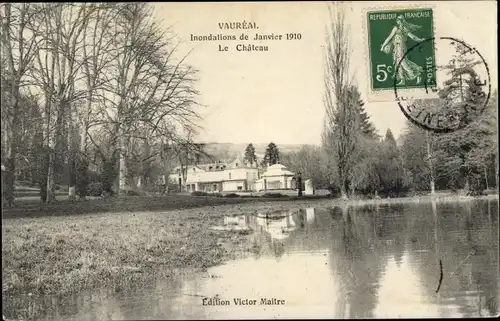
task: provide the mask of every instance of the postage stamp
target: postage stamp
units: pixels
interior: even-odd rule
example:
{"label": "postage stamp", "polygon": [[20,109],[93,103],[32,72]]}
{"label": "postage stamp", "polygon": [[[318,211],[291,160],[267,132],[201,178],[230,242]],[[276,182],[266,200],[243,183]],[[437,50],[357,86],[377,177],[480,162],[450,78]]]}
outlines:
{"label": "postage stamp", "polygon": [[[427,68],[435,59],[435,52],[434,43],[425,41],[434,37],[434,21],[433,8],[415,8],[403,9],[402,8],[387,10],[367,11],[365,16],[366,22],[369,80],[369,90],[373,97],[377,96],[382,100],[391,100],[387,93],[392,92],[395,80],[399,90],[425,88],[424,78],[436,79],[436,73],[431,69]],[[423,43],[419,50],[407,54],[409,48],[419,43]],[[401,60],[401,66],[397,70],[397,65]]]}

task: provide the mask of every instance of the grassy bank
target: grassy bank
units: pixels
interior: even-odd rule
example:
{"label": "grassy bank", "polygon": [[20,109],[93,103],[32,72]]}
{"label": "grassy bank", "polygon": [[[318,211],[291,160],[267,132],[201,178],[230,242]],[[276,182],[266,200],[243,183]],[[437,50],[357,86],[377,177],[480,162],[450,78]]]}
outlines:
{"label": "grassy bank", "polygon": [[336,201],[335,203],[339,204],[344,203],[354,206],[376,205],[397,204],[403,204],[426,203],[434,201],[441,203],[454,202],[466,202],[474,200],[481,200],[494,199],[498,200],[499,196],[498,194],[490,194],[482,196],[468,196],[452,194],[446,194],[437,194],[433,196],[429,195],[410,197],[392,198],[370,199],[351,200],[343,201]]}
{"label": "grassy bank", "polygon": [[22,200],[17,201],[14,207],[1,209],[3,219],[26,217],[64,216],[96,213],[113,212],[122,213],[126,212],[149,211],[156,212],[213,206],[217,206],[234,204],[270,202],[283,202],[324,201],[336,204],[349,204],[358,205],[427,202],[433,199],[440,201],[460,201],[485,198],[498,198],[497,192],[486,196],[472,197],[449,193],[438,193],[434,196],[424,195],[410,197],[371,199],[353,199],[345,201],[338,199],[334,199],[324,195],[305,195],[301,197],[269,193],[261,196],[243,196],[229,197],[178,195],[156,196],[130,196],[123,198],[94,199],[78,201],[60,200],[52,204],[42,204],[38,199]]}
{"label": "grassy bank", "polygon": [[222,205],[260,202],[308,200],[327,199],[329,197],[321,196],[304,196],[301,198],[291,196],[275,197],[225,197],[203,196],[177,195],[170,195],[168,196],[131,196],[124,198],[95,199],[82,201],[71,201],[67,200],[57,201],[52,204],[42,204],[39,200],[19,201],[11,208],[4,208],[2,215],[4,219],[12,218],[25,217],[60,216],[87,214],[93,213],[114,212],[159,211],[177,210],[181,209],[196,208],[206,206],[218,206]]}

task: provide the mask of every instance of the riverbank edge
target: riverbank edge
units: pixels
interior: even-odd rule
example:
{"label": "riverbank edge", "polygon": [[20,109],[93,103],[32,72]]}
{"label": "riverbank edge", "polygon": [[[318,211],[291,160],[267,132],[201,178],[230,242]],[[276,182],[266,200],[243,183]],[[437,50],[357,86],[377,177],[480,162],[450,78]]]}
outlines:
{"label": "riverbank edge", "polygon": [[[180,275],[206,271],[209,267],[222,264],[228,261],[249,256],[253,249],[248,239],[250,231],[213,231],[210,226],[221,225],[226,214],[232,216],[264,212],[276,212],[311,207],[382,205],[436,202],[440,203],[486,199],[498,199],[498,194],[479,197],[459,196],[426,196],[406,198],[361,200],[315,199],[281,200],[215,205],[161,212],[113,213],[103,213],[71,216],[6,219],[2,225],[3,297],[6,304],[17,296],[28,295],[68,295],[98,287],[112,288],[116,293],[153,284],[157,278],[175,278]],[[30,319],[29,315],[17,315],[11,317]]]}
{"label": "riverbank edge", "polygon": [[434,200],[442,202],[451,201],[464,201],[478,199],[498,199],[498,191],[482,196],[467,196],[459,194],[442,193],[396,198],[362,199],[351,199],[343,200],[339,198],[332,198],[328,196],[308,195],[300,197],[296,196],[270,197],[239,197],[231,198],[208,196],[196,196],[176,195],[157,197],[132,197],[117,199],[106,199],[79,201],[63,201],[50,204],[30,203],[11,208],[2,208],[2,219],[15,219],[23,217],[31,218],[36,217],[59,216],[97,214],[101,213],[154,211],[161,212],[194,208],[240,204],[256,204],[272,202],[287,202],[291,203],[302,202],[331,202],[333,206],[348,204],[358,206],[376,204],[399,204],[425,202]]}

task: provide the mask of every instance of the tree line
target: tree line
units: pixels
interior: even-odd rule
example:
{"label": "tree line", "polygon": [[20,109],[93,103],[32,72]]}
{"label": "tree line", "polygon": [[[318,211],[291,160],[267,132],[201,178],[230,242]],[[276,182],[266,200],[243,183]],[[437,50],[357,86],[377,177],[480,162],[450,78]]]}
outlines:
{"label": "tree line", "polygon": [[[130,187],[155,188],[159,184],[167,184],[168,174],[174,166],[182,167],[211,158],[194,138],[198,128],[197,70],[185,62],[186,56],[179,52],[174,36],[155,20],[150,3],[5,3],[0,5],[1,33],[0,41],[2,197],[9,206],[13,204],[15,181],[26,181],[40,187],[42,201],[53,202],[57,184],[68,184],[68,197],[87,196],[91,185],[110,194],[126,193]],[[497,92],[493,93],[484,112],[461,130],[445,134],[430,132],[409,123],[398,144],[389,130],[383,138],[377,133],[364,108],[364,103],[349,67],[350,50],[348,29],[344,12],[336,4],[330,8],[331,21],[325,34],[324,103],[326,113],[321,146],[305,146],[297,153],[280,153],[278,146],[272,141],[259,165],[264,166],[280,163],[312,180],[315,186],[328,188],[344,197],[357,194],[400,194],[409,191],[468,188],[478,193],[487,188],[498,187]],[[473,73],[473,66],[478,62],[462,60],[462,68],[451,71],[450,79],[439,91],[439,99],[418,102],[430,105],[457,98],[454,92],[458,79],[466,84],[460,98],[476,108],[484,104],[483,88],[476,86],[478,76]],[[254,146],[250,143],[245,152],[245,161],[252,165],[257,163]],[[163,176],[163,183],[154,181]]]}
{"label": "tree line", "polygon": [[127,190],[128,186],[146,186],[160,173],[167,171],[175,164],[188,164],[194,155],[203,154],[203,149],[192,140],[198,129],[195,122],[198,118],[196,92],[197,71],[185,62],[186,55],[179,52],[175,37],[169,30],[164,30],[154,16],[152,5],[147,3],[3,3],[0,8],[1,28],[1,39],[2,177],[2,198],[11,206],[14,199],[14,183],[16,179],[24,179],[39,186],[44,202],[54,202],[56,184],[69,184],[69,197],[86,196],[90,182],[97,182],[105,190],[119,194]]}
{"label": "tree line", "polygon": [[[398,196],[410,193],[427,192],[433,193],[437,190],[457,190],[464,189],[473,194],[478,194],[487,189],[498,188],[498,120],[497,107],[498,95],[495,90],[484,111],[479,117],[462,129],[448,133],[438,133],[423,129],[407,120],[406,125],[397,142],[389,128],[383,137],[379,135],[365,110],[364,105],[356,88],[351,87],[352,94],[355,98],[355,113],[351,114],[352,124],[356,124],[355,128],[345,130],[355,137],[344,137],[339,134],[340,129],[329,132],[336,123],[326,123],[322,146],[304,145],[298,152],[280,153],[278,146],[272,142],[268,145],[261,167],[281,163],[296,173],[300,172],[305,179],[311,179],[316,188],[323,188],[345,197],[357,195],[387,195]],[[250,142],[245,151],[245,159],[248,164],[256,163],[255,149]],[[339,156],[341,146],[341,139],[353,140],[353,145]],[[419,103],[432,104],[441,104],[441,100],[427,100]],[[341,163],[342,157],[349,159],[349,164]],[[344,182],[340,178],[342,173],[346,176]]]}
{"label": "tree line", "polygon": [[330,21],[325,34],[324,104],[326,113],[321,146],[305,146],[298,152],[283,157],[282,162],[292,170],[301,172],[304,177],[311,178],[317,187],[329,188],[344,198],[357,194],[377,194],[400,195],[409,191],[429,191],[433,194],[436,189],[467,189],[473,194],[481,193],[485,189],[498,186],[498,138],[497,90],[493,93],[482,113],[460,113],[461,110],[480,111],[486,103],[487,95],[483,85],[484,81],[472,68],[480,62],[465,58],[458,48],[454,63],[444,67],[449,77],[442,88],[437,89],[439,98],[414,102],[418,105],[424,105],[430,109],[437,110],[443,106],[457,106],[447,111],[466,123],[464,128],[448,133],[438,133],[422,129],[409,121],[398,145],[390,129],[382,139],[375,130],[364,109],[364,103],[350,71],[350,55],[349,31],[344,10],[337,4],[330,6]]}
{"label": "tree line", "polygon": [[255,146],[251,143],[248,144],[245,150],[243,159],[246,164],[252,167],[255,165],[264,168],[280,163],[280,152],[278,147],[275,142],[270,142],[267,147],[263,158],[259,162],[255,153]]}

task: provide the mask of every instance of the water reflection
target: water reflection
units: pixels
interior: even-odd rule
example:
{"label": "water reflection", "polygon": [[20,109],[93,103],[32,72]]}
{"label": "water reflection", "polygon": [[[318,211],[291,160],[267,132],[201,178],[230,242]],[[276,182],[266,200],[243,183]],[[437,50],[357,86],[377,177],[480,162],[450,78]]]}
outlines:
{"label": "water reflection", "polygon": [[[477,201],[468,203],[428,204],[353,207],[313,208],[292,212],[227,217],[220,228],[253,230],[251,237],[258,250],[250,258],[234,261],[211,269],[207,272],[215,277],[192,276],[177,280],[159,280],[154,288],[141,290],[122,297],[94,292],[94,299],[66,303],[72,310],[59,311],[61,315],[72,315],[72,320],[127,319],[165,318],[170,319],[272,318],[368,318],[395,317],[466,317],[493,316],[498,314],[499,275],[498,258],[498,201]],[[284,300],[285,304],[243,306],[233,303],[238,298],[260,300],[264,298]],[[215,298],[229,301],[229,305],[203,305],[203,298]],[[57,319],[58,314],[53,313],[49,319]],[[43,303],[51,307],[57,303]],[[441,276],[440,263],[443,267],[441,285]]]}
{"label": "water reflection", "polygon": [[[295,220],[297,216],[286,212],[281,215],[277,217],[267,216],[260,214],[254,217],[255,219],[250,222],[260,227],[260,230],[265,232],[269,234],[272,240],[281,240],[285,239],[289,237],[290,233],[296,229],[297,223]],[[300,221],[298,224],[301,225]]]}
{"label": "water reflection", "polygon": [[306,211],[306,219],[308,224],[313,225],[315,221],[315,212],[314,208],[307,208]]}
{"label": "water reflection", "polygon": [[213,226],[212,229],[217,230],[247,230],[249,229],[248,220],[248,216],[242,215],[238,215],[240,216],[225,216],[224,218],[224,222],[222,226]]}

